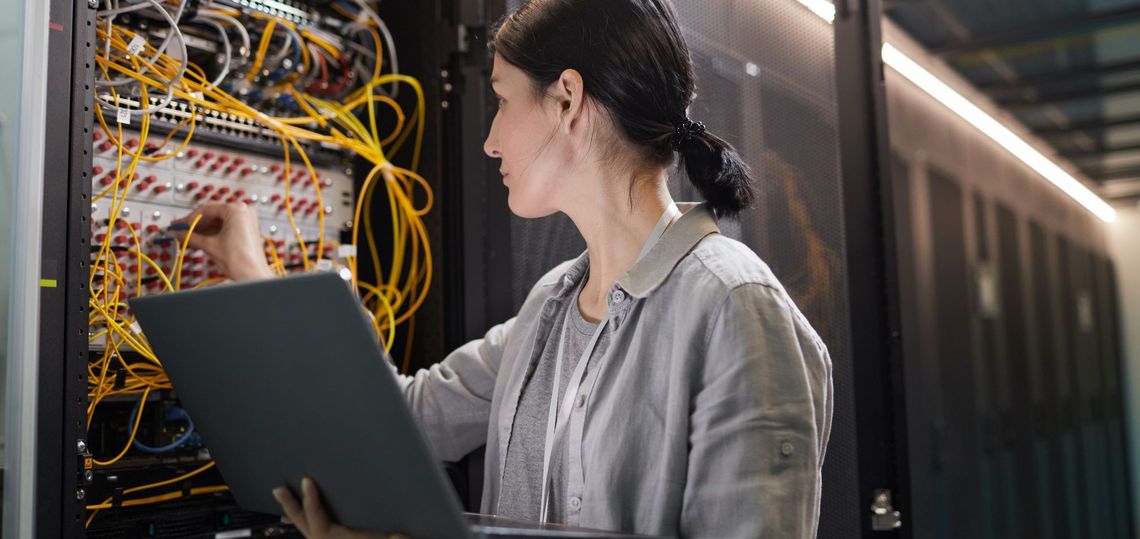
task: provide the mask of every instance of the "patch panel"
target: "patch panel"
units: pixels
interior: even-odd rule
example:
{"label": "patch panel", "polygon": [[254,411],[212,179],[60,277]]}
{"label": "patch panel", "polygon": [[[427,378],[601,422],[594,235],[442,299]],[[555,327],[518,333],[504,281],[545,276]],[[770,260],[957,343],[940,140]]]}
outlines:
{"label": "patch panel", "polygon": [[[92,192],[97,194],[91,208],[91,244],[97,248],[108,238],[122,265],[127,292],[135,292],[141,270],[145,293],[161,291],[164,285],[158,276],[159,270],[173,278],[178,244],[167,230],[171,221],[206,203],[245,203],[257,211],[262,234],[267,240],[270,260],[280,259],[287,270],[303,266],[305,254],[314,259],[319,247],[323,258],[335,258],[341,230],[351,229],[353,216],[353,182],[350,170],[343,167],[317,166],[315,179],[306,167],[291,166],[287,171],[283,161],[255,153],[194,142],[166,160],[139,163],[115,223],[110,222],[113,201],[110,194],[97,196],[115,188],[116,177],[125,182],[129,156],[119,161],[118,149],[102,132],[96,132],[93,142]],[[222,270],[198,250],[185,255],[181,287],[193,287],[211,279],[222,278]],[[137,152],[137,134],[126,134],[124,144],[127,149]],[[138,247],[157,264],[141,263],[132,254]],[[149,144],[143,153],[162,158],[166,154]]]}

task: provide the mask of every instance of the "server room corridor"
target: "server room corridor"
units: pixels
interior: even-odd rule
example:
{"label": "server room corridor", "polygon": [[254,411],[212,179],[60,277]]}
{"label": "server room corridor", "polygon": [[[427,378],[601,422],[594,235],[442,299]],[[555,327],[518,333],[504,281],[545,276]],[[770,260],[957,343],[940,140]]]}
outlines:
{"label": "server room corridor", "polygon": [[1140,539],[1140,0],[0,0],[0,280],[0,537],[73,539],[618,537],[992,539]]}

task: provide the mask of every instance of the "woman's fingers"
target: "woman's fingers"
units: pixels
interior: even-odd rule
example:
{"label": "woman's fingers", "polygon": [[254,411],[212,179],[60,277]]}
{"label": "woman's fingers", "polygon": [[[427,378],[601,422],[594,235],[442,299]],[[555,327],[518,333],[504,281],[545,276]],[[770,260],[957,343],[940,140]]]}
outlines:
{"label": "woman's fingers", "polygon": [[214,256],[217,246],[216,238],[223,225],[226,216],[223,205],[217,204],[208,204],[198,207],[185,216],[172,220],[170,233],[177,241],[181,243],[189,231],[189,227],[197,220],[192,234],[187,245],[189,249],[200,249]]}
{"label": "woman's fingers", "polygon": [[329,532],[330,524],[326,513],[320,500],[320,496],[318,488],[314,481],[306,477],[302,481],[302,488],[304,515],[310,531],[314,534],[314,537],[325,537]]}
{"label": "woman's fingers", "polygon": [[308,478],[303,478],[301,492],[303,500],[299,503],[287,488],[278,488],[273,490],[273,495],[285,512],[282,522],[291,523],[308,539],[409,539],[402,535],[379,534],[352,530],[330,522],[327,514],[320,500],[319,488],[314,481]]}
{"label": "woman's fingers", "polygon": [[[219,233],[230,219],[232,211],[227,204],[209,203],[198,207],[185,216],[172,220],[172,225],[181,225],[188,228],[197,219],[198,223],[194,229],[195,235],[214,235]],[[177,232],[184,232],[182,229]]]}
{"label": "woman's fingers", "polygon": [[[189,250],[200,250],[204,251],[212,256],[217,247],[217,238],[213,236],[202,235],[196,229],[194,234],[190,236],[189,240],[186,244]],[[171,231],[172,235],[180,245],[185,238],[187,232],[183,231]]]}
{"label": "woman's fingers", "polygon": [[265,262],[265,246],[258,227],[256,210],[240,203],[212,203],[200,206],[187,215],[172,222],[172,233],[181,243],[190,232],[188,227],[197,221],[188,243],[189,248],[203,250],[224,269],[229,277],[235,280],[244,280],[273,276]]}
{"label": "woman's fingers", "polygon": [[272,491],[274,497],[281,506],[285,514],[285,518],[289,520],[305,537],[310,537],[308,524],[305,518],[305,512],[301,505],[287,488],[279,487]]}
{"label": "woman's fingers", "polygon": [[201,215],[204,219],[222,219],[225,215],[226,204],[220,203],[206,203],[197,207],[185,216],[172,220],[176,223],[182,222],[187,223],[192,222],[197,216]]}

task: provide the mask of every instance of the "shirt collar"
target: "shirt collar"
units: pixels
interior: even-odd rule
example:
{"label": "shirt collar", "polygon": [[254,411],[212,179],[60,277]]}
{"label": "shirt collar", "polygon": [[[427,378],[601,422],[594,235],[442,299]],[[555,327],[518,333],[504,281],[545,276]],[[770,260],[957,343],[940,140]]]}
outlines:
{"label": "shirt collar", "polygon": [[[674,270],[679,262],[691,251],[695,245],[710,234],[720,233],[715,216],[706,203],[677,203],[683,215],[667,229],[655,246],[625,274],[615,284],[634,297],[641,298],[646,297],[658,288]],[[561,275],[555,275],[552,280],[542,283],[545,286],[554,286],[553,295],[558,296],[571,292],[583,275],[589,263],[587,253],[583,252]]]}
{"label": "shirt collar", "polygon": [[642,298],[647,296],[659,287],[671,274],[678,264],[699,242],[710,234],[719,233],[719,228],[714,214],[706,203],[677,203],[683,214],[665,233],[654,247],[624,275],[618,279],[618,285],[635,297]]}

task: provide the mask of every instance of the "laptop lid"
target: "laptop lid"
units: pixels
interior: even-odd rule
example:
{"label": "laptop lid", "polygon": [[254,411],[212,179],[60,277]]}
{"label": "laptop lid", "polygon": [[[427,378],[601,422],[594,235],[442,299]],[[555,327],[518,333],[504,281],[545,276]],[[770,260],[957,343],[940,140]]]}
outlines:
{"label": "laptop lid", "polygon": [[251,511],[282,514],[270,491],[285,484],[299,494],[301,477],[310,476],[320,485],[325,506],[332,519],[352,528],[404,534],[419,539],[470,537],[458,500],[410,414],[383,349],[350,286],[335,273],[315,273],[270,280],[240,283],[129,300],[149,343],[166,370],[183,405],[193,417],[238,504]]}

